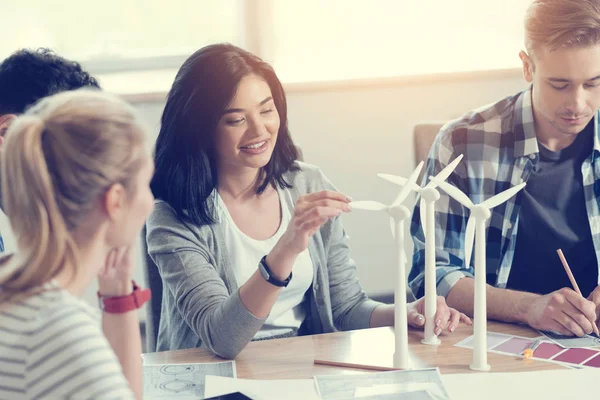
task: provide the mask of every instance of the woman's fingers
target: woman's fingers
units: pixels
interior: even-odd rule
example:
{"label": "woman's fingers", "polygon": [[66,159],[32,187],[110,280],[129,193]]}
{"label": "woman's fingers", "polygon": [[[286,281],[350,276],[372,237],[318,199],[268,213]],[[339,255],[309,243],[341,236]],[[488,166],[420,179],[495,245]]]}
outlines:
{"label": "woman's fingers", "polygon": [[469,317],[465,314],[464,313],[460,313],[460,322],[462,322],[466,324],[468,326],[472,326],[473,324],[473,323],[470,317]]}
{"label": "woman's fingers", "polygon": [[422,327],[425,323],[425,319],[423,315],[419,313],[417,309],[413,307],[412,307],[408,309],[407,318],[409,326],[416,327]]}
{"label": "woman's fingers", "polygon": [[351,210],[349,204],[350,198],[338,192],[330,191],[322,191],[313,193],[300,197],[296,203],[292,220],[287,230],[288,241],[297,251],[301,251],[305,249],[307,245],[307,239],[314,235],[321,226],[329,220]]}
{"label": "woman's fingers", "polygon": [[99,271],[98,276],[104,279],[110,280],[113,279],[119,279],[122,277],[131,275],[131,270],[133,270],[135,264],[133,258],[133,253],[130,246],[111,249],[106,258],[105,263]]}
{"label": "woman's fingers", "polygon": [[117,254],[116,249],[111,249],[107,256],[104,264],[100,270],[99,269],[98,275],[102,277],[108,277],[111,273],[114,268],[115,263]]}
{"label": "woman's fingers", "polygon": [[341,211],[339,210],[326,207],[317,207],[307,212],[303,215],[295,217],[293,223],[297,229],[305,232],[311,230],[316,227],[319,227],[329,219],[337,216],[341,214]]}
{"label": "woman's fingers", "polygon": [[450,309],[450,322],[448,325],[448,331],[452,333],[457,328],[461,318],[461,313],[454,309]]}
{"label": "woman's fingers", "polygon": [[444,297],[438,295],[437,299],[436,312],[434,319],[435,323],[435,327],[434,332],[436,335],[440,335],[443,330],[447,328],[450,321],[451,313],[451,309],[447,305]]}
{"label": "woman's fingers", "polygon": [[308,215],[315,213],[315,210],[319,210],[326,209],[338,211],[341,213],[351,211],[351,207],[348,203],[335,200],[327,199],[322,199],[317,201],[305,202],[302,204],[297,204],[294,213],[294,218],[303,218]]}
{"label": "woman's fingers", "polygon": [[299,202],[313,202],[325,199],[336,200],[342,202],[348,203],[352,201],[351,198],[338,192],[326,190],[322,191],[308,194],[304,196],[300,197]]}

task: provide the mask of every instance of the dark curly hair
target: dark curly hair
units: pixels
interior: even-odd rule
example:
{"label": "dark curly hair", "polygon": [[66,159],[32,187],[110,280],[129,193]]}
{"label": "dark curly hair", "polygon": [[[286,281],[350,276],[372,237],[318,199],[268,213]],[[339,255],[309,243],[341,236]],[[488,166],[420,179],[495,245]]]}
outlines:
{"label": "dark curly hair", "polygon": [[0,115],[9,114],[21,114],[29,107],[42,98],[64,91],[88,87],[100,89],[97,80],[88,74],[77,62],[71,61],[59,56],[50,49],[40,48],[35,50],[29,49],[22,49],[17,51],[4,60],[0,65]]}

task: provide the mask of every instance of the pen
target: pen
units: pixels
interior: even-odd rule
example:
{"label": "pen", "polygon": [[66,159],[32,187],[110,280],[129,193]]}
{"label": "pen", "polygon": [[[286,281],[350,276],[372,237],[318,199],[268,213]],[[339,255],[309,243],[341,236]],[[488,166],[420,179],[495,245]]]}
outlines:
{"label": "pen", "polygon": [[[557,252],[563,266],[575,291],[581,296],[582,296],[582,294],[578,285],[567,262],[567,261],[561,249],[557,249]],[[596,336],[600,336],[596,322],[592,323],[593,329],[593,331]]]}
{"label": "pen", "polygon": [[522,356],[523,355],[525,359],[529,359],[533,357],[534,352],[541,343],[541,340],[535,340],[531,345],[522,352]]}

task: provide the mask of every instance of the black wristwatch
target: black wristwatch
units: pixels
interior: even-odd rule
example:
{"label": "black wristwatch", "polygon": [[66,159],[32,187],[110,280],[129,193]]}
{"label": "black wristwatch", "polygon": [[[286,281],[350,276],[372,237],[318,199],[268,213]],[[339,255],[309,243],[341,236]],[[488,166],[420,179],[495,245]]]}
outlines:
{"label": "black wristwatch", "polygon": [[266,256],[264,256],[260,261],[259,265],[259,269],[260,273],[265,280],[270,283],[276,286],[281,287],[287,287],[292,278],[292,271],[290,274],[284,281],[279,280],[273,276],[271,271],[266,262]]}

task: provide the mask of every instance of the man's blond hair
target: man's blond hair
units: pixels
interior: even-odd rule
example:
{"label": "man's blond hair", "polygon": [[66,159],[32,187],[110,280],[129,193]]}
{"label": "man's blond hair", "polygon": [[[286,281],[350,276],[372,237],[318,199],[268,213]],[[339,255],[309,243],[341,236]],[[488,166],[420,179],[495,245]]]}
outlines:
{"label": "man's blond hair", "polygon": [[534,0],[527,10],[525,21],[525,46],[529,54],[542,47],[552,51],[565,47],[591,46],[600,43],[600,0]]}

